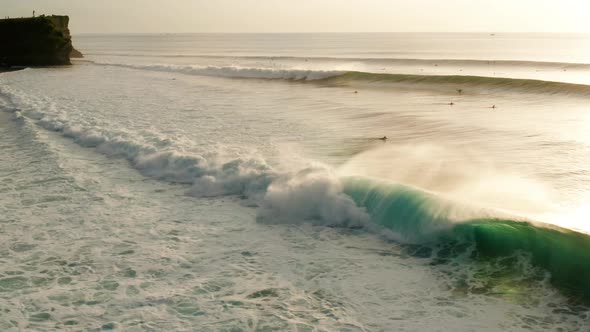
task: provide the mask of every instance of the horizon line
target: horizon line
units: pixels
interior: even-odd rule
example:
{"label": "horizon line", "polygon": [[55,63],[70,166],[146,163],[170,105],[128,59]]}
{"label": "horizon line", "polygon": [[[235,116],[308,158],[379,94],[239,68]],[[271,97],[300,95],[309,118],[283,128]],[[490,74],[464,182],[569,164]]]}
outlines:
{"label": "horizon line", "polygon": [[149,34],[153,35],[160,34],[241,34],[245,35],[252,34],[488,34],[492,35],[503,34],[567,34],[590,35],[590,31],[585,32],[563,31],[512,31],[508,32],[504,31],[465,31],[461,32],[457,31],[367,31],[345,32],[328,32],[324,31],[310,32],[241,32],[227,32],[217,31],[215,32],[78,32],[72,34],[100,34],[104,35],[129,34],[141,34],[145,35]]}

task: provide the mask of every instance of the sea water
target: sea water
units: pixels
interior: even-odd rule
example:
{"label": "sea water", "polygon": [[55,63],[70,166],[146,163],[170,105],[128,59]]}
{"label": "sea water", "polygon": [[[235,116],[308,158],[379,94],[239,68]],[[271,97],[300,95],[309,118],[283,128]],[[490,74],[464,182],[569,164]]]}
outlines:
{"label": "sea water", "polygon": [[29,69],[0,74],[0,330],[7,331],[31,330],[212,331],[587,331],[590,318],[590,222],[590,130],[590,37],[585,35],[465,34],[163,34],[155,35],[80,35],[73,42],[87,56],[70,67]]}

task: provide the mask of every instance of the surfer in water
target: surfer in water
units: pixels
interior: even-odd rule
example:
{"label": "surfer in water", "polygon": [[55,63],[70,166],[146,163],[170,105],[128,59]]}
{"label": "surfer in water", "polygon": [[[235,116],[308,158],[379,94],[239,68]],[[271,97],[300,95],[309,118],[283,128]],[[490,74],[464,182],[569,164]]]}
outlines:
{"label": "surfer in water", "polygon": [[387,136],[383,136],[382,138],[378,138],[379,140],[386,141],[387,140]]}

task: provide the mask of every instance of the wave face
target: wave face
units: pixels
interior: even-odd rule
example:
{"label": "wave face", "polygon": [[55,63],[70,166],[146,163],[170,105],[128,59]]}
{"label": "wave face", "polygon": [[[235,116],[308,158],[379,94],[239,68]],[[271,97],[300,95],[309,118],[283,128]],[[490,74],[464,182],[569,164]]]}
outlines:
{"label": "wave face", "polygon": [[590,96],[590,85],[538,80],[494,77],[450,75],[418,75],[396,74],[386,74],[359,72],[348,72],[325,80],[327,82],[342,83],[346,83],[358,81],[363,82],[368,82],[380,84],[390,84],[394,83],[438,86],[446,87],[468,91],[474,88],[479,89],[508,91],[513,90],[524,92],[546,94],[566,94]]}
{"label": "wave face", "polygon": [[552,284],[578,298],[590,299],[590,267],[587,263],[590,259],[590,236],[561,228],[549,228],[548,225],[538,226],[526,221],[494,217],[457,219],[461,214],[468,215],[473,212],[467,208],[459,206],[430,193],[406,186],[379,182],[365,178],[345,178],[344,192],[353,198],[358,205],[366,208],[373,222],[397,233],[407,242],[446,248],[443,254],[447,259],[449,251],[456,255],[462,254],[465,248],[469,248],[473,251],[471,257],[477,260],[484,260],[522,254],[529,257],[532,264],[549,272]]}
{"label": "wave face", "polygon": [[356,83],[363,84],[369,83],[377,87],[398,84],[429,87],[448,91],[454,93],[458,90],[469,92],[474,90],[479,91],[512,91],[541,94],[556,94],[586,96],[590,96],[590,85],[530,79],[459,75],[422,75],[378,73],[355,71],[330,70],[291,69],[226,66],[167,65],[161,64],[145,65],[102,63],[95,64],[142,70],[177,73],[192,75],[230,78],[284,80],[293,81],[312,81],[332,85],[352,85]]}

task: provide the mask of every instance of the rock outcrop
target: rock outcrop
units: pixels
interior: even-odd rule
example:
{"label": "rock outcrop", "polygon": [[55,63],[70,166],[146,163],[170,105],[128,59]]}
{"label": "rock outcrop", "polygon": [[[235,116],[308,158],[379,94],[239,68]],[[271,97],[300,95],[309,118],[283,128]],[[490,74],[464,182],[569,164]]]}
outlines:
{"label": "rock outcrop", "polygon": [[72,50],[70,54],[70,58],[82,58],[84,57],[82,53],[76,49],[74,48],[72,48]]}
{"label": "rock outcrop", "polygon": [[67,65],[71,64],[70,59],[70,55],[76,52],[72,45],[70,32],[68,26],[69,20],[69,16],[42,16],[30,18],[4,19],[0,20],[0,67],[21,66],[36,66]]}

